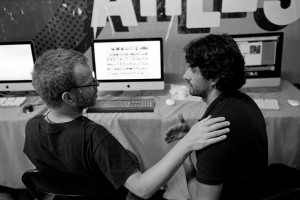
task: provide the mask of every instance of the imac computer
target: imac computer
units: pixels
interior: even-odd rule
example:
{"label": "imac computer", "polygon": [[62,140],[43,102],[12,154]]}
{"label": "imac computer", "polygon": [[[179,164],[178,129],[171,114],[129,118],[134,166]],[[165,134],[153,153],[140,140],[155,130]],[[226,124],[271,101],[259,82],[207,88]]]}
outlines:
{"label": "imac computer", "polygon": [[98,90],[101,91],[128,91],[151,90],[164,90],[163,61],[163,42],[162,38],[133,38],[131,39],[117,39],[95,40],[91,44],[93,63],[93,68],[95,76],[100,83]]}
{"label": "imac computer", "polygon": [[276,88],[280,86],[281,76],[281,63],[282,59],[283,37],[283,32],[270,32],[268,33],[242,34],[236,35],[232,35],[233,39],[237,42],[245,60],[246,83],[243,88],[266,88],[270,87]]}
{"label": "imac computer", "polygon": [[16,41],[14,42],[0,42],[0,91],[10,91],[8,92],[17,91],[30,91],[34,90],[32,83],[31,72],[32,72],[35,60],[35,56],[34,45],[32,41]]}

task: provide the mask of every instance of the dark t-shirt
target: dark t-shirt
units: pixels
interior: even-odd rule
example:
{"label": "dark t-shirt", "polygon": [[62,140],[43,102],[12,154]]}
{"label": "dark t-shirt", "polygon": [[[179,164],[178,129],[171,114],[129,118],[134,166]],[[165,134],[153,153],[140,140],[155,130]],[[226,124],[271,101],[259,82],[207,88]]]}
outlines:
{"label": "dark t-shirt", "polygon": [[223,94],[213,101],[209,106],[203,117],[204,118],[210,115],[214,117],[224,116],[230,123],[230,131],[227,135],[227,139],[223,141],[196,152],[197,162],[197,179],[200,183],[211,185],[224,184],[220,200],[228,199],[232,200],[240,198],[243,196],[248,196],[249,192],[248,189],[255,190],[255,180],[263,170],[267,167],[268,159],[268,147],[265,120],[260,110],[254,101],[249,96],[239,91],[230,93]]}
{"label": "dark t-shirt", "polygon": [[35,166],[39,169],[47,169],[86,175],[97,177],[105,183],[111,184],[117,189],[124,184],[129,176],[131,175],[138,169],[139,165],[137,160],[133,153],[128,151],[111,135],[107,129],[100,125],[83,116],[77,118],[70,122],[55,124],[51,124],[45,121],[44,116],[40,115],[35,117],[27,122],[25,132],[26,136],[25,141],[24,152]]}

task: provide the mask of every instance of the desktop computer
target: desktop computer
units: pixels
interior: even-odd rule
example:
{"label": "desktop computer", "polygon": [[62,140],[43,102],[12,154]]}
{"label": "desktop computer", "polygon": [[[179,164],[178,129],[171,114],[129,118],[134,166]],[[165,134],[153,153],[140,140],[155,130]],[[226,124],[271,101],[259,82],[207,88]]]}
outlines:
{"label": "desktop computer", "polygon": [[87,109],[87,112],[154,112],[155,103],[154,98],[146,98],[136,94],[141,94],[141,91],[164,90],[164,84],[163,53],[163,42],[162,38],[128,38],[126,39],[110,39],[94,40],[91,45],[93,62],[93,70],[96,77],[100,84],[98,88],[99,92],[107,91],[112,94],[120,92],[123,95],[119,99],[107,100],[98,99],[96,106]]}
{"label": "desktop computer", "polygon": [[1,59],[0,68],[0,91],[2,94],[0,100],[0,107],[17,107],[22,106],[26,102],[26,98],[24,92],[28,93],[34,91],[32,84],[31,72],[33,68],[36,56],[33,41],[12,41],[10,42],[0,42],[0,61]]}
{"label": "desktop computer", "polygon": [[100,84],[98,88],[99,91],[128,91],[151,90],[163,90],[164,88],[163,50],[163,42],[162,38],[128,38],[126,39],[110,39],[94,40],[91,45],[93,62],[93,69],[96,77]]}
{"label": "desktop computer", "polygon": [[0,42],[0,58],[1,62],[0,67],[0,91],[5,91],[9,92],[18,91],[33,91],[34,89],[32,85],[31,72],[33,68],[36,56],[33,41],[14,41],[10,42]]}
{"label": "desktop computer", "polygon": [[243,88],[250,89],[256,91],[260,91],[260,90],[265,92],[270,91],[275,91],[280,88],[281,76],[282,48],[283,49],[283,32],[271,32],[269,33],[262,33],[242,34],[232,35],[233,38],[237,43],[245,60],[246,82]]}

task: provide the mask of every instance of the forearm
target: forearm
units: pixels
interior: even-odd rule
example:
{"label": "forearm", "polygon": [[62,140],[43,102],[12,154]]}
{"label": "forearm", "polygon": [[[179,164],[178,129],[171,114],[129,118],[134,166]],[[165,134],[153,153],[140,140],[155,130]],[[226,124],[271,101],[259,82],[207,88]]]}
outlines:
{"label": "forearm", "polygon": [[216,185],[208,185],[200,183],[196,180],[196,170],[192,162],[191,156],[190,154],[183,164],[186,175],[188,190],[190,197],[191,200],[215,200],[219,200],[223,186],[222,184]]}
{"label": "forearm", "polygon": [[190,156],[188,156],[186,160],[183,164],[184,169],[185,171],[187,184],[188,190],[191,200],[197,199],[197,192],[198,194],[197,187],[197,181],[195,177],[196,177],[196,170],[193,164]]}
{"label": "forearm", "polygon": [[143,198],[149,198],[159,189],[171,178],[181,165],[191,151],[187,148],[184,142],[179,141],[161,160],[149,169],[143,173],[135,176],[130,177],[125,186],[129,189],[130,191]]}

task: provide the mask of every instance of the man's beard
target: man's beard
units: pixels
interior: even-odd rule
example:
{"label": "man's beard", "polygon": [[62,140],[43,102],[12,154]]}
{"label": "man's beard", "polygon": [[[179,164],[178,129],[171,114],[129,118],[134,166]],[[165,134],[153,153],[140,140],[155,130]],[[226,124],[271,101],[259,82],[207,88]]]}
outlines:
{"label": "man's beard", "polygon": [[198,89],[198,91],[196,87],[196,89],[194,88],[190,85],[189,87],[189,91],[190,95],[199,97],[204,98],[206,98],[208,94],[208,90],[202,90]]}
{"label": "man's beard", "polygon": [[92,97],[88,98],[85,98],[80,92],[78,99],[77,97],[78,101],[76,105],[76,109],[80,111],[81,111],[86,108],[91,107],[95,105],[94,94]]}

